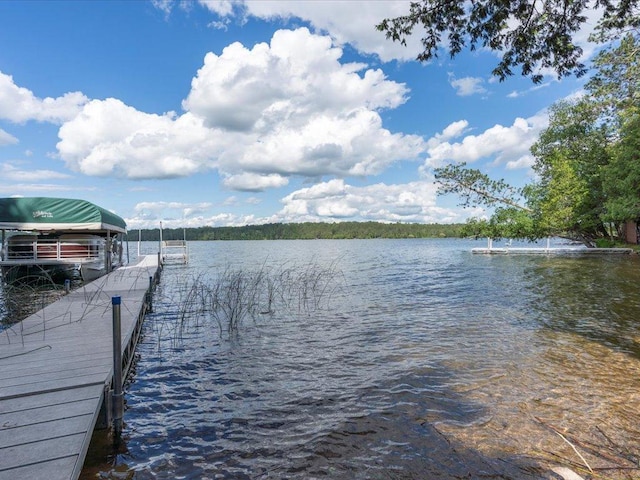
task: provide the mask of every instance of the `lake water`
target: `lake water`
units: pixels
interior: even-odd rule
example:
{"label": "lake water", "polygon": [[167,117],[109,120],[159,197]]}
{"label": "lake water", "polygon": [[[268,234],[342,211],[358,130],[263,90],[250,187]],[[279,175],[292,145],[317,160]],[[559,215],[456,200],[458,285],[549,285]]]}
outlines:
{"label": "lake water", "polygon": [[[166,266],[154,298],[154,312],[146,318],[136,366],[126,390],[124,442],[117,454],[99,446],[98,437],[83,471],[83,478],[362,479],[551,478],[550,468],[563,465],[587,477],[591,468],[602,478],[637,478],[640,447],[640,259],[636,256],[488,256],[471,254],[471,248],[486,245],[472,240],[395,240],[190,242],[190,264]],[[231,330],[219,310],[216,315],[204,308],[216,285],[239,272],[264,274],[257,310],[238,314]],[[154,252],[155,244],[143,244],[143,251]],[[267,306],[266,291],[272,292],[273,302]]]}

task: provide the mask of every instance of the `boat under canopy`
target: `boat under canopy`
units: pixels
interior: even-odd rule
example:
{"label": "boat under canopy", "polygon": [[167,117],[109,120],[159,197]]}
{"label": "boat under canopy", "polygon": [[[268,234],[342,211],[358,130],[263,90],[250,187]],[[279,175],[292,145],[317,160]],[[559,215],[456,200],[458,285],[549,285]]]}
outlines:
{"label": "boat under canopy", "polygon": [[8,280],[17,280],[42,273],[54,280],[58,278],[69,278],[79,274],[85,282],[95,279],[122,263],[122,238],[126,233],[126,223],[122,218],[85,200],[42,197],[22,197],[20,198],[0,198],[0,229],[2,233],[2,248],[0,262],[4,278]]}

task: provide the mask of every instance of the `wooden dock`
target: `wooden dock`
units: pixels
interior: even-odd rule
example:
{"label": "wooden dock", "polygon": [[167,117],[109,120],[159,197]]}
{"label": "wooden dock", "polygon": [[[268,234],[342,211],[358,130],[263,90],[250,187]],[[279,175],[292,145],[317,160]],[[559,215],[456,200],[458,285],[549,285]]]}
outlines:
{"label": "wooden dock", "polygon": [[476,248],[472,249],[472,253],[477,254],[502,255],[621,255],[619,254],[628,255],[633,253],[633,249],[629,248],[587,248],[565,247],[553,247],[549,248],[539,247],[535,248],[529,247],[501,247],[497,248]]}
{"label": "wooden dock", "polygon": [[70,293],[7,330],[0,332],[0,480],[28,479],[33,480],[77,479],[80,475],[92,435],[104,404],[108,410],[110,399],[109,392],[113,375],[112,296],[121,296],[122,359],[126,370],[130,365],[147,307],[147,294],[159,276],[158,256],[145,256],[135,265],[120,268]]}

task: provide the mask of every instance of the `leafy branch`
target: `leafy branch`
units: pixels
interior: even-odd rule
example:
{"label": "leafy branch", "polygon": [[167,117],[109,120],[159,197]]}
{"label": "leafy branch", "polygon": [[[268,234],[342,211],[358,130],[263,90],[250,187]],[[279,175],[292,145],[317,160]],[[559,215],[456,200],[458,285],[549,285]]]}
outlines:
{"label": "leafy branch", "polygon": [[461,164],[451,165],[435,169],[435,179],[439,185],[438,194],[442,195],[452,193],[461,197],[461,206],[466,207],[473,205],[484,205],[490,207],[501,204],[527,212],[532,211],[518,202],[522,192],[501,180],[493,180],[478,170],[466,168],[466,162]]}
{"label": "leafy branch", "polygon": [[[502,81],[513,74],[513,67],[520,66],[522,75],[530,77],[535,84],[543,80],[542,69],[553,69],[559,78],[571,75],[582,76],[588,70],[580,60],[583,52],[573,39],[587,21],[586,12],[595,6],[588,0],[567,1],[563,0],[494,0],[467,2],[463,0],[423,0],[410,2],[409,14],[385,19],[375,26],[377,30],[385,33],[387,38],[406,46],[408,37],[413,34],[415,28],[421,26],[423,30],[421,41],[423,49],[417,56],[417,60],[425,62],[438,57],[439,50],[446,49],[453,59],[467,45],[472,52],[478,48],[487,48],[502,53],[502,59],[491,73]],[[602,41],[608,41],[640,26],[638,11],[640,0],[624,0],[617,2],[610,0],[596,0],[595,7],[602,10],[598,33],[593,38]]]}

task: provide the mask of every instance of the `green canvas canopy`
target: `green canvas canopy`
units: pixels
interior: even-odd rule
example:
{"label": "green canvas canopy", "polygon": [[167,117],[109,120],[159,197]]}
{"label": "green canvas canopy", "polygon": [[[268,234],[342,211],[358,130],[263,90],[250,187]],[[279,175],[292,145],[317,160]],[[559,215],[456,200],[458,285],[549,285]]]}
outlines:
{"label": "green canvas canopy", "polygon": [[126,223],[122,218],[85,200],[42,197],[22,197],[20,198],[0,198],[0,230],[75,231],[108,232],[126,232]]}

